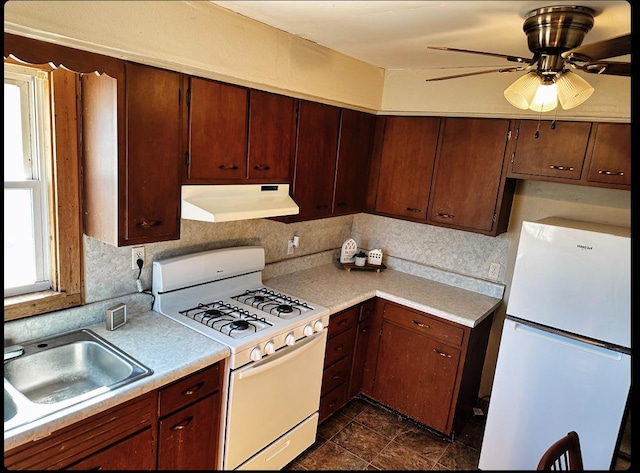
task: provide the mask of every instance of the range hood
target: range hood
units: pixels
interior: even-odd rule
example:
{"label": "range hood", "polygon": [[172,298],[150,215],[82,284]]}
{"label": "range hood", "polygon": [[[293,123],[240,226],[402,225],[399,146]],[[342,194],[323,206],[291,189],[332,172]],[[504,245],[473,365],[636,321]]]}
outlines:
{"label": "range hood", "polygon": [[299,207],[289,195],[289,184],[250,184],[246,185],[183,185],[181,189],[182,195],[182,218],[210,222],[219,222],[294,215],[299,213]]}

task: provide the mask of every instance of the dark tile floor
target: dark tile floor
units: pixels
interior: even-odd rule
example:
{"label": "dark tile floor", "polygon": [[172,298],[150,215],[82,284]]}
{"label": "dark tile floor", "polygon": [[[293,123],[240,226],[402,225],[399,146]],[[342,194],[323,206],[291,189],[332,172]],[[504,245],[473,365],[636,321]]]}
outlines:
{"label": "dark tile floor", "polygon": [[[319,425],[316,442],[286,467],[285,470],[477,470],[484,427],[485,416],[475,416],[467,423],[456,440],[451,442],[440,435],[378,405],[365,397],[359,397],[354,399],[334,415]],[[628,451],[628,457],[619,456],[615,470],[625,470],[630,468],[630,421],[620,450]]]}

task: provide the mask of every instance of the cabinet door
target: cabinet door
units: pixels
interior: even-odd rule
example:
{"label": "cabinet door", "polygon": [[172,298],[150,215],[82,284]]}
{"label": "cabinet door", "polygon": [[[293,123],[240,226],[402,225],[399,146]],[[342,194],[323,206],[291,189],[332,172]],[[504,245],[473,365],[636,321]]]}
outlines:
{"label": "cabinet door", "polygon": [[126,184],[120,191],[120,243],[126,245],[179,239],[180,207],[181,121],[181,107],[182,75],[175,72],[132,63],[126,63],[126,163],[120,174],[120,181]]}
{"label": "cabinet door", "polygon": [[415,219],[425,219],[426,215],[440,122],[440,118],[426,117],[386,117],[385,122],[375,208],[376,212]]}
{"label": "cabinet door", "polygon": [[336,107],[324,104],[300,100],[299,109],[297,139],[293,187],[293,197],[300,209],[299,214],[292,219],[296,220],[312,218],[320,218],[330,216],[332,211],[333,189],[336,162],[340,109]]}
{"label": "cabinet door", "polygon": [[333,206],[333,215],[339,215],[360,212],[364,208],[367,192],[367,187],[369,176],[369,167],[373,142],[373,135],[375,124],[375,115],[343,108],[341,115],[341,120],[335,183],[335,194]]}
{"label": "cabinet door", "polygon": [[72,470],[81,470],[85,471],[96,470],[117,471],[140,470],[155,470],[155,449],[151,429],[149,428],[139,433],[134,435],[71,466],[65,469]]}
{"label": "cabinet door", "polygon": [[290,182],[290,164],[295,152],[295,143],[297,100],[291,97],[255,90],[250,90],[249,109],[249,133],[247,167],[248,179],[260,182]]}
{"label": "cabinet door", "polygon": [[160,420],[159,427],[158,470],[215,470],[217,465],[217,448],[219,425],[220,394],[217,392]]}
{"label": "cabinet door", "polygon": [[367,360],[367,347],[369,346],[372,323],[371,317],[362,321],[358,324],[352,365],[348,396],[350,399],[360,394],[364,376],[364,371]]}
{"label": "cabinet door", "polygon": [[199,184],[232,181],[241,181],[246,179],[248,92],[245,88],[195,77],[191,77],[189,89],[188,146],[188,159],[185,183]]}
{"label": "cabinet door", "polygon": [[590,151],[590,162],[587,177],[587,182],[627,186],[631,187],[631,125],[618,123],[595,123],[593,127],[593,141]]}
{"label": "cabinet door", "polygon": [[374,398],[384,404],[400,412],[441,432],[445,432],[452,404],[460,356],[460,350],[388,322],[383,322],[374,390]]}
{"label": "cabinet door", "polygon": [[539,176],[568,180],[566,181],[580,180],[592,123],[586,122],[568,122],[556,121],[554,129],[549,121],[521,120],[517,126],[516,136],[512,153],[509,177],[527,178],[527,176]]}
{"label": "cabinet door", "polygon": [[470,118],[443,118],[441,126],[440,138],[431,190],[428,219],[429,223],[468,230],[491,232],[497,220],[497,210],[504,180],[502,170],[509,137],[510,120]]}

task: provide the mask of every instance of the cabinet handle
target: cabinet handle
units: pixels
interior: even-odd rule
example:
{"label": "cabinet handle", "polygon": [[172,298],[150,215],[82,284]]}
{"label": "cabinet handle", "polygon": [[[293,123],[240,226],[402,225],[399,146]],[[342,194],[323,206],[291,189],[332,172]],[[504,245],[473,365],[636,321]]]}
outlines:
{"label": "cabinet handle", "polygon": [[433,351],[439,355],[443,357],[449,358],[453,357],[451,355],[440,351],[434,348]]}
{"label": "cabinet handle", "polygon": [[181,430],[185,428],[190,424],[193,419],[193,415],[186,418],[186,419],[171,427],[171,430]]}
{"label": "cabinet handle", "polygon": [[345,324],[349,322],[349,320],[347,319],[342,319],[338,324],[338,326],[344,325]]}
{"label": "cabinet handle", "polygon": [[341,378],[342,375],[341,372],[339,372],[335,374],[332,378],[333,380]]}
{"label": "cabinet handle", "polygon": [[414,208],[408,207],[405,209],[410,212],[421,212],[421,209]]}
{"label": "cabinet handle", "polygon": [[270,166],[266,164],[257,164],[259,165],[255,165],[253,169],[259,171],[265,171],[270,170]]}
{"label": "cabinet handle", "polygon": [[344,347],[344,345],[343,344],[336,346],[334,349],[335,352],[342,351]]}
{"label": "cabinet handle", "polygon": [[327,209],[329,206],[325,204],[319,204],[318,206],[317,204],[315,208],[319,210],[323,209]]}
{"label": "cabinet handle", "polygon": [[364,327],[366,328],[362,328],[360,332],[363,333],[369,332],[368,331],[368,327]]}
{"label": "cabinet handle", "polygon": [[340,202],[336,203],[337,208],[338,207],[342,207],[347,206],[347,203],[345,202]]}
{"label": "cabinet handle", "polygon": [[624,174],[624,172],[620,171],[612,171],[598,170],[598,174],[603,174],[609,176],[623,176]]}
{"label": "cabinet handle", "polygon": [[188,396],[195,394],[197,391],[201,389],[204,384],[204,381],[202,381],[194,386],[185,390],[182,394]]}
{"label": "cabinet handle", "polygon": [[455,216],[451,214],[442,213],[436,212],[436,216],[443,218],[455,218]]}
{"label": "cabinet handle", "polygon": [[413,323],[418,326],[422,328],[429,328],[431,327],[427,324],[422,323],[415,320],[412,320]]}
{"label": "cabinet handle", "polygon": [[567,167],[559,165],[550,165],[550,169],[552,169],[564,171],[573,171],[574,169],[574,167]]}
{"label": "cabinet handle", "polygon": [[224,170],[237,170],[238,168],[238,166],[234,164],[223,164],[219,166],[219,169]]}
{"label": "cabinet handle", "polygon": [[145,228],[161,225],[162,221],[158,220],[154,220],[148,221],[146,219],[142,219],[141,221],[136,224],[139,226]]}

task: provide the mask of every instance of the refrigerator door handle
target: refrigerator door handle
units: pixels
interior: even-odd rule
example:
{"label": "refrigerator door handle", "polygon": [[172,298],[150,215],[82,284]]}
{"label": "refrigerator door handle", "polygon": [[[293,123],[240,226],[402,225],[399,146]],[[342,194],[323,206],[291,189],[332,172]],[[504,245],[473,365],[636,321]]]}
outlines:
{"label": "refrigerator door handle", "polygon": [[618,352],[613,352],[610,350],[594,345],[586,345],[583,341],[565,336],[562,336],[550,331],[546,331],[524,323],[516,322],[514,326],[514,331],[518,331],[525,332],[530,335],[542,338],[554,343],[560,344],[574,349],[578,349],[599,356],[613,360],[622,360],[622,354]]}

